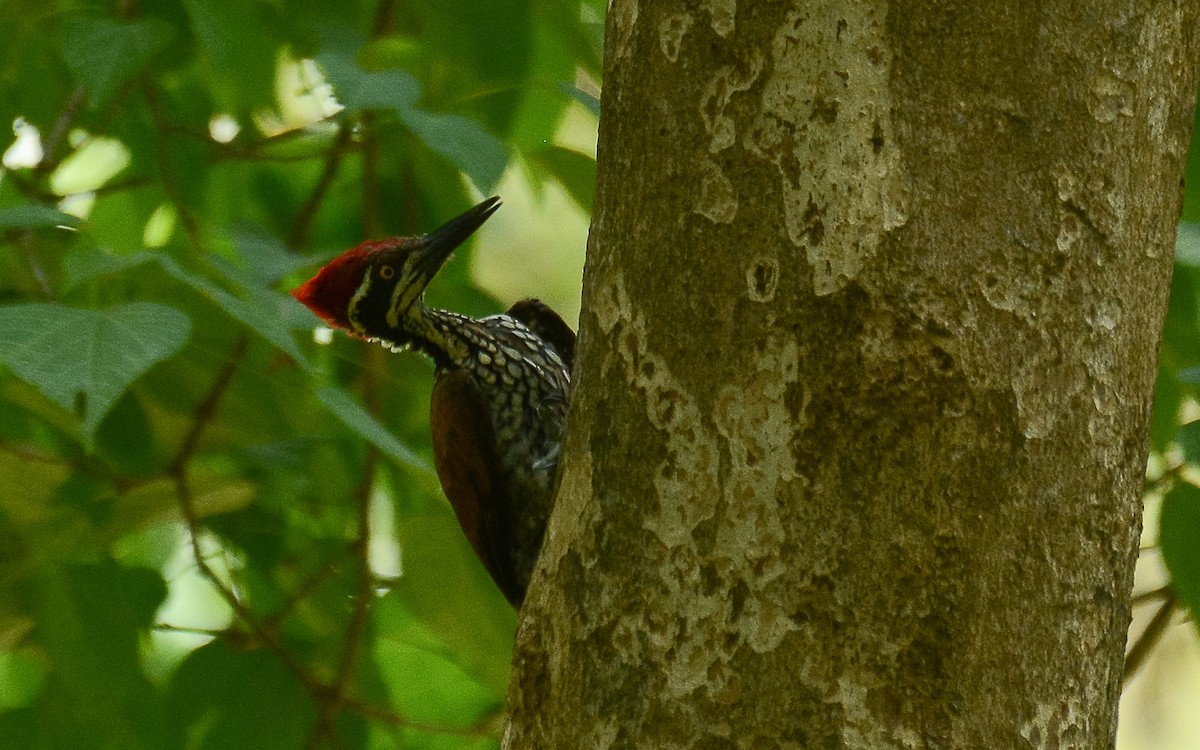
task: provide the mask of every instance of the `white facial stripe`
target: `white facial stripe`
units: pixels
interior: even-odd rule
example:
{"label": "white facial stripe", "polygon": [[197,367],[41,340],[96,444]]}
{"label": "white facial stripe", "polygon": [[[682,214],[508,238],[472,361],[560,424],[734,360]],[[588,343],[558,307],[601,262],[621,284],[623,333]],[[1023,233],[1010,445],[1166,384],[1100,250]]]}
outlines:
{"label": "white facial stripe", "polygon": [[387,322],[390,327],[395,328],[399,327],[399,317],[404,301],[404,293],[407,291],[408,285],[402,284],[397,284],[394,289],[386,317]]}
{"label": "white facial stripe", "polygon": [[[423,292],[423,288],[416,284],[397,283],[394,288],[386,318],[388,325],[393,328],[399,327],[401,313],[407,312]],[[402,279],[410,278],[412,274],[412,266],[414,262],[415,254],[409,257],[400,273]]]}
{"label": "white facial stripe", "polygon": [[367,273],[352,297],[349,306],[348,317],[353,328],[359,334],[366,335],[366,331],[357,319],[354,311],[358,303],[367,295],[371,281],[372,273]]}

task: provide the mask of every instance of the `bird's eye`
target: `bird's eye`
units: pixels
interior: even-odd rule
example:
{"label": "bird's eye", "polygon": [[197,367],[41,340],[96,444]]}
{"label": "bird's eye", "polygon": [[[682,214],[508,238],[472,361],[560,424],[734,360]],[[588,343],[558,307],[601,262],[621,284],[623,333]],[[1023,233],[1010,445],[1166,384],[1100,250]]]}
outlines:
{"label": "bird's eye", "polygon": [[381,266],[378,273],[383,280],[391,280],[395,275],[395,268],[389,265]]}

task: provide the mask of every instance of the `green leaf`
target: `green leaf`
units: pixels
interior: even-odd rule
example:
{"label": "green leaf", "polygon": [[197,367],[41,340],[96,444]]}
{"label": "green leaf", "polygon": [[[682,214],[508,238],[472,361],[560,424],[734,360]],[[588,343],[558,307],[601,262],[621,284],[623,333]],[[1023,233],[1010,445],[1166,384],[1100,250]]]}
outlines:
{"label": "green leaf", "polygon": [[97,277],[123,272],[132,268],[154,260],[154,256],[148,253],[138,253],[130,255],[115,255],[99,248],[77,245],[67,252],[63,262],[63,291],[67,292]]}
{"label": "green leaf", "polygon": [[596,175],[596,163],[594,159],[577,151],[555,146],[529,153],[531,159],[550,173],[566,190],[571,197],[581,208],[590,213],[592,209]]}
{"label": "green leaf", "polygon": [[244,259],[249,274],[255,281],[265,285],[278,283],[285,276],[311,264],[311,259],[291,251],[278,235],[246,224],[232,229],[231,238],[240,256]]}
{"label": "green leaf", "polygon": [[224,93],[222,87],[230,87],[224,105],[237,111],[246,111],[256,107],[269,106],[273,101],[277,42],[269,37],[274,28],[262,16],[268,4],[243,2],[239,0],[186,0],[185,5],[194,32],[216,73],[211,85],[215,93]]}
{"label": "green leaf", "polygon": [[573,84],[564,82],[559,87],[564,93],[582,105],[597,118],[600,116],[601,102],[599,97],[583,90]]}
{"label": "green leaf", "polygon": [[1182,603],[1191,611],[1193,618],[1200,618],[1200,488],[1180,481],[1163,500],[1159,524],[1159,546],[1164,562],[1171,577],[1171,587]]}
{"label": "green leaf", "polygon": [[[555,64],[560,55],[537,55],[537,44],[561,44],[560,40],[548,38],[541,22],[552,7],[541,0],[506,0],[502,2],[477,2],[473,0],[443,0],[436,3],[417,3],[410,8],[425,51],[422,72],[427,71],[427,99],[422,102],[440,111],[451,107],[480,121],[491,132],[523,140],[531,123],[518,123],[520,111],[530,98],[539,99],[546,82],[572,76],[577,66],[569,63],[560,69]],[[541,107],[534,101],[532,109]]]}
{"label": "green leaf", "polygon": [[0,209],[0,230],[63,227],[77,227],[81,221],[76,217],[44,204],[28,204],[8,208]]}
{"label": "green leaf", "polygon": [[1182,426],[1176,435],[1175,440],[1183,451],[1185,459],[1190,463],[1200,464],[1200,421],[1194,421]]}
{"label": "green leaf", "polygon": [[350,33],[335,34],[330,32],[327,46],[317,59],[333,87],[338,100],[350,111],[381,109],[395,112],[407,128],[432,150],[447,159],[467,175],[481,191],[486,192],[498,183],[508,159],[508,153],[503,144],[473,120],[457,115],[428,112],[415,106],[421,94],[421,86],[414,77],[402,70],[365,71],[356,61],[354,52],[358,39]]}
{"label": "green leaf", "polygon": [[402,120],[429,148],[454,164],[464,172],[481,192],[489,192],[498,182],[507,163],[508,154],[503,144],[474,121],[457,115],[438,114],[426,112],[412,107],[401,109],[399,113]]}
{"label": "green leaf", "polygon": [[96,456],[117,472],[126,476],[149,477],[161,471],[169,462],[168,446],[162,440],[156,440],[144,404],[138,396],[119,398],[96,430]]}
{"label": "green leaf", "polygon": [[503,708],[503,697],[493,694],[451,662],[434,653],[410,645],[387,640],[376,640],[374,656],[391,695],[392,703],[401,715],[419,723],[463,729],[475,726],[490,713],[499,713]]}
{"label": "green leaf", "polygon": [[79,19],[68,23],[64,31],[62,52],[64,60],[74,76],[87,91],[89,102],[93,108],[102,106],[131,78],[156,55],[167,47],[173,37],[173,30],[169,24],[160,20],[121,22],[99,19]]}
{"label": "green leaf", "polygon": [[404,445],[346,392],[334,387],[324,387],[317,390],[318,400],[353,431],[399,462],[426,472],[431,471],[431,467],[413,451]]}
{"label": "green leaf", "polygon": [[298,346],[283,306],[299,307],[299,303],[269,290],[260,288],[244,288],[245,299],[230,293],[208,279],[184,269],[171,258],[164,256],[155,256],[167,273],[207,297],[233,317],[288,354],[303,367],[308,368],[308,360]]}
{"label": "green leaf", "polygon": [[[499,694],[503,692],[510,676],[510,659],[516,627],[516,613],[496,587],[469,545],[449,504],[439,496],[417,490],[411,490],[398,496],[397,533],[403,552],[404,574],[380,604],[379,637],[391,637],[392,633],[411,631],[387,604],[392,597],[400,600],[405,617],[412,617],[456,653],[456,661],[482,684]],[[419,641],[407,637],[406,641],[422,645]]]}
{"label": "green leaf", "polygon": [[1177,378],[1171,374],[1167,368],[1159,368],[1152,410],[1150,436],[1151,444],[1154,449],[1161,452],[1165,450],[1178,431],[1179,412],[1183,391]]}
{"label": "green leaf", "polygon": [[45,395],[80,418],[83,428],[83,442],[90,450],[95,431],[102,419],[129,385],[152,366],[176,353],[189,337],[190,321],[185,314],[171,307],[147,303],[132,303],[104,310],[77,309],[53,303],[27,303],[0,307],[0,358],[22,379],[41,390]]}
{"label": "green leaf", "polygon": [[420,85],[414,77],[403,70],[393,69],[378,71],[368,71],[363,69],[356,60],[356,54],[366,39],[355,30],[343,28],[331,28],[323,30],[324,40],[322,51],[315,58],[333,88],[338,101],[351,112],[369,109],[396,110],[413,106],[420,95]]}
{"label": "green leaf", "polygon": [[[140,667],[139,642],[168,592],[160,573],[142,568],[125,568],[107,559],[88,565],[44,566],[30,583],[38,618],[37,641],[44,649],[54,674],[38,701],[45,724],[42,729],[58,739],[41,746],[90,748],[161,747],[162,712]],[[81,735],[89,741],[80,742]]]}
{"label": "green leaf", "polygon": [[[373,610],[373,621],[376,625],[376,638],[429,652],[452,664],[498,699],[505,695],[510,677],[510,658],[515,628],[515,613],[497,592],[495,609],[489,607],[491,591],[485,596],[473,596],[474,581],[479,580],[483,587],[495,589],[486,574],[477,579],[472,572],[464,571],[464,577],[455,576],[456,568],[474,563],[473,553],[468,550],[459,560],[449,560],[446,565],[426,567],[420,573],[431,581],[438,580],[436,598],[426,615],[419,614],[408,592],[393,591],[378,600]],[[462,535],[452,517],[443,527],[451,534]],[[452,539],[445,548],[449,556],[456,556],[457,540]],[[405,578],[412,571],[405,545]],[[450,598],[444,596],[447,590],[454,590],[457,596]],[[422,524],[423,530],[433,530],[433,524]]]}
{"label": "green leaf", "polygon": [[341,83],[334,88],[340,101],[349,111],[360,111],[368,109],[398,110],[412,106],[420,95],[420,85],[412,76],[402,70],[393,70],[370,72],[364,71],[350,60],[339,59],[335,67],[329,69],[331,78]]}
{"label": "green leaf", "polygon": [[236,650],[226,641],[218,639],[192,652],[174,674],[169,693],[169,715],[174,723],[172,736],[189,738],[186,746],[192,750],[292,750],[303,747],[310,737],[316,717],[312,701],[301,685],[274,655],[264,649],[246,651]]}
{"label": "green leaf", "polygon": [[0,711],[27,705],[33,701],[41,690],[46,676],[47,666],[45,657],[30,649],[22,649],[11,651],[0,651]]}

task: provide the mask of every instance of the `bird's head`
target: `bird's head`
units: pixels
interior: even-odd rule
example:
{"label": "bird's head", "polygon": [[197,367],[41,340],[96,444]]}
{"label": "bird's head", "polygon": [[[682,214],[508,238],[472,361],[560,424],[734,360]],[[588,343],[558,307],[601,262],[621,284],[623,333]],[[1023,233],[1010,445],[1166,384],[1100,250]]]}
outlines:
{"label": "bird's head", "polygon": [[454,250],[485,222],[500,205],[499,197],[491,197],[427,235],[412,237],[397,237],[364,242],[334,258],[304,284],[292,291],[293,296],[331,326],[364,338],[382,340],[394,346],[412,345],[414,335],[418,333],[424,308],[423,295],[426,287]]}

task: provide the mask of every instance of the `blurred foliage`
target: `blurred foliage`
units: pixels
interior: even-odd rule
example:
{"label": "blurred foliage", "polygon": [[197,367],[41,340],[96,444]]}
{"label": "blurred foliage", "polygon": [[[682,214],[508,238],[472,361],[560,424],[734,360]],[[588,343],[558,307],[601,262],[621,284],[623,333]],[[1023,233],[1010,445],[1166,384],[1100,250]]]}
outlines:
{"label": "blurred foliage", "polygon": [[[316,341],[314,317],[285,294],[333,254],[370,236],[427,232],[491,191],[514,164],[536,192],[550,184],[590,212],[595,157],[562,146],[555,134],[569,109],[594,120],[604,2],[594,0],[526,0],[346,3],[124,0],[114,3],[0,2],[0,121],[16,129],[0,175],[0,748],[485,748],[498,746],[515,616],[473,557],[432,473],[427,418],[432,366],[416,356],[397,356],[347,337]],[[473,315],[500,310],[458,261],[436,283],[437,302]]]}
{"label": "blurred foliage", "polygon": [[[464,542],[431,469],[427,421],[431,366],[339,335],[318,344],[311,315],[285,294],[333,254],[370,236],[428,231],[489,192],[515,162],[538,190],[554,184],[585,212],[591,209],[595,160],[555,138],[567,111],[596,117],[603,1],[531,0],[347,3],[132,0],[114,3],[0,1],[0,121],[17,129],[0,175],[0,748],[485,748],[498,746],[515,618]],[[1167,597],[1200,612],[1200,491],[1192,487],[1200,457],[1200,223],[1200,150],[1194,143],[1154,413],[1152,491],[1162,496],[1160,551],[1173,579]],[[473,315],[500,309],[459,263],[447,267],[431,292],[439,303]]]}
{"label": "blurred foliage", "polygon": [[[1194,126],[1186,171],[1182,219],[1177,230],[1176,257],[1170,297],[1160,350],[1159,369],[1150,431],[1151,457],[1148,497],[1160,501],[1157,519],[1157,550],[1169,579],[1167,586],[1150,593],[1146,600],[1157,602],[1160,611],[1156,621],[1166,623],[1173,608],[1183,606],[1195,624],[1200,625],[1200,127]],[[1127,678],[1136,668],[1154,641],[1161,637],[1164,629],[1151,627],[1131,646],[1131,664],[1127,665]],[[1200,122],[1200,104],[1196,116]]]}

